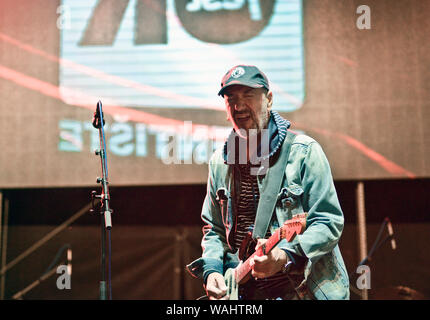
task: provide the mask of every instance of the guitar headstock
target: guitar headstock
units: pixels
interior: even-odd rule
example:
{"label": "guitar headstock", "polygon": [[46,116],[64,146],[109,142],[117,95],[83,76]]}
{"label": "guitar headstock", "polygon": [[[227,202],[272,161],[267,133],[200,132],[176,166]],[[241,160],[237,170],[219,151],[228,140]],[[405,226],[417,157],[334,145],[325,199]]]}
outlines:
{"label": "guitar headstock", "polygon": [[306,212],[301,214],[296,215],[291,219],[286,221],[280,229],[280,237],[287,240],[288,242],[292,241],[295,237],[297,235],[303,233],[306,227],[306,220],[307,214]]}

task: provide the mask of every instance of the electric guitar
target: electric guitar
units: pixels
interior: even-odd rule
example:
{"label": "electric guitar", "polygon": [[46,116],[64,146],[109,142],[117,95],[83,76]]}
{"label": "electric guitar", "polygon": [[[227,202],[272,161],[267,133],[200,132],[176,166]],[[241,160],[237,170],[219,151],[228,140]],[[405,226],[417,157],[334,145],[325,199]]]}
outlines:
{"label": "electric guitar", "polygon": [[295,216],[292,219],[288,220],[268,238],[264,245],[260,247],[243,262],[242,262],[235,268],[228,268],[224,276],[227,287],[227,291],[226,295],[228,295],[230,300],[239,300],[239,293],[240,285],[242,285],[248,281],[250,277],[252,269],[250,262],[254,256],[260,256],[268,254],[283,238],[290,242],[295,238],[295,236],[304,232],[306,225],[306,219],[307,213],[303,213]]}

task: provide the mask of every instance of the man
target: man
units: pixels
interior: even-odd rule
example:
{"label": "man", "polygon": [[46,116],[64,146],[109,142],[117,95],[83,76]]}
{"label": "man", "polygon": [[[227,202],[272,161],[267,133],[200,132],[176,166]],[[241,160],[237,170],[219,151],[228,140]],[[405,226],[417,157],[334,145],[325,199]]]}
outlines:
{"label": "man", "polygon": [[207,193],[202,210],[202,219],[206,224],[203,229],[202,256],[187,266],[191,274],[204,280],[205,288],[209,299],[229,299],[224,274],[228,268],[235,268],[239,262],[237,253],[245,239],[251,235],[257,239],[256,248],[263,245],[267,237],[286,221],[303,212],[307,213],[306,230],[290,242],[283,240],[272,250],[264,255],[251,258],[252,278],[242,285],[241,299],[349,299],[349,280],[338,245],[343,228],[344,219],[334,186],[329,164],[319,144],[310,137],[287,130],[291,124],[272,109],[273,97],[267,77],[256,66],[238,65],[229,70],[222,79],[221,88],[218,94],[224,98],[228,117],[234,127],[223,148],[216,151],[210,159]]}

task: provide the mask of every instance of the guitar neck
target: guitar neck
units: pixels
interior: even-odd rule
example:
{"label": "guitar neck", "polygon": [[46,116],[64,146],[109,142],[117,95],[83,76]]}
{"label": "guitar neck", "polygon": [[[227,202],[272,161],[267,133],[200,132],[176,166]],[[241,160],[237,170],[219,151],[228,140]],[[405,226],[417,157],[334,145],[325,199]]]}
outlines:
{"label": "guitar neck", "polygon": [[281,229],[277,229],[267,241],[263,247],[261,247],[250,256],[247,260],[237,267],[235,272],[235,276],[237,283],[240,283],[252,269],[250,265],[252,258],[256,255],[258,256],[269,253],[281,240]]}
{"label": "guitar neck", "polygon": [[304,232],[306,225],[306,219],[307,213],[303,213],[297,215],[290,220],[285,222],[283,226],[275,231],[270,238],[268,238],[264,245],[260,247],[244,262],[238,266],[235,270],[235,278],[237,283],[241,283],[242,280],[249,274],[252,269],[250,263],[254,256],[258,256],[267,255],[282,239],[286,239],[289,242],[293,240],[295,236]]}

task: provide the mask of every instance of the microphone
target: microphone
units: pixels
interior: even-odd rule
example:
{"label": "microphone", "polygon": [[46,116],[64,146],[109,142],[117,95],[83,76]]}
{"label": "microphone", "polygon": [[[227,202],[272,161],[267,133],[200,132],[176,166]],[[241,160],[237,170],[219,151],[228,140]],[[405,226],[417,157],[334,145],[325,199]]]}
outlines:
{"label": "microphone", "polygon": [[104,117],[103,112],[100,112],[102,105],[101,101],[100,100],[97,102],[96,111],[94,113],[92,121],[92,124],[94,128],[99,129],[101,126],[101,118],[103,118],[103,121],[102,126],[106,125],[105,124],[105,120]]}
{"label": "microphone", "polygon": [[387,227],[389,235],[391,238],[391,246],[394,251],[396,248],[396,243],[394,238],[394,234],[392,225],[388,217],[386,217]]}
{"label": "microphone", "polygon": [[67,272],[70,277],[72,273],[72,252],[71,248],[68,248],[67,251]]}

